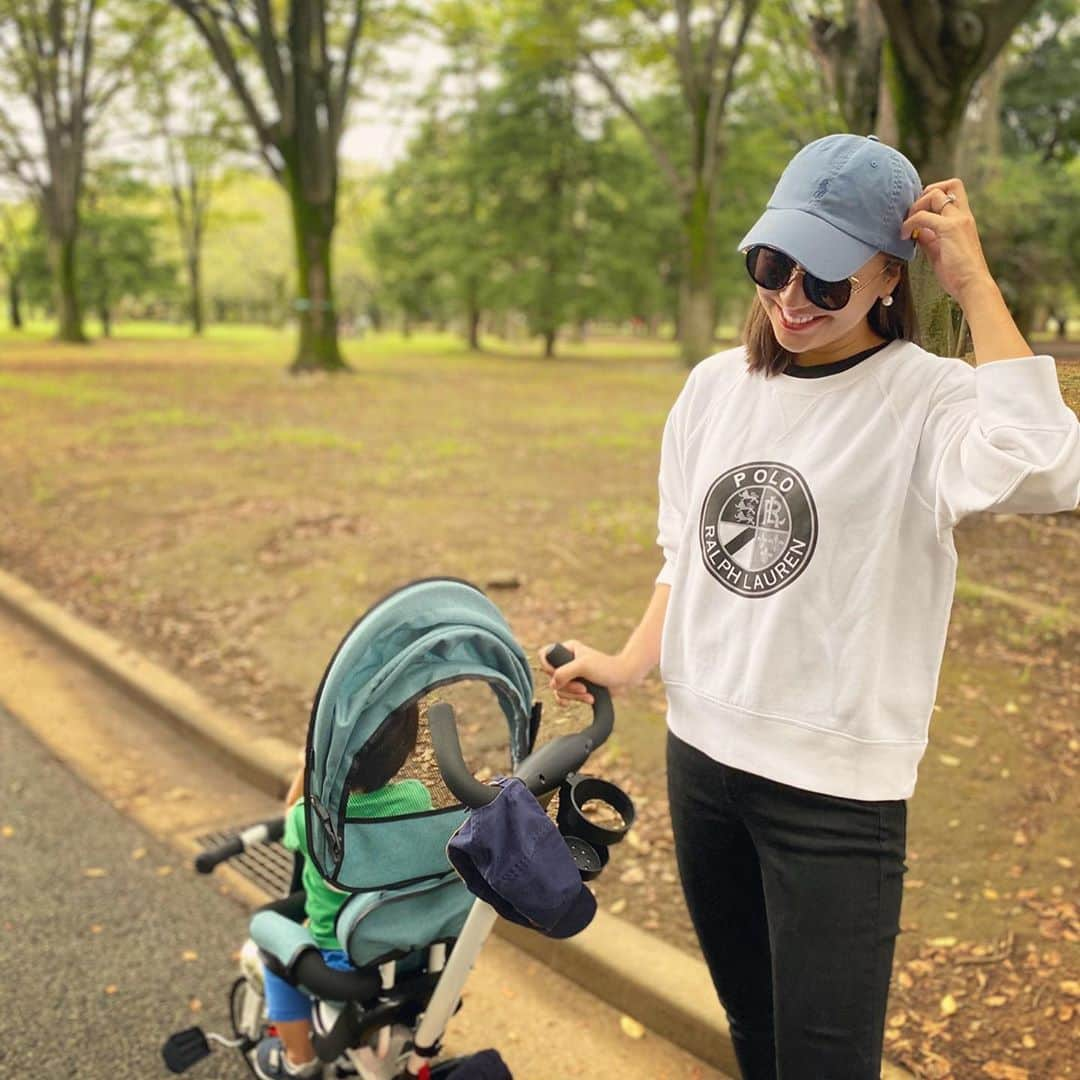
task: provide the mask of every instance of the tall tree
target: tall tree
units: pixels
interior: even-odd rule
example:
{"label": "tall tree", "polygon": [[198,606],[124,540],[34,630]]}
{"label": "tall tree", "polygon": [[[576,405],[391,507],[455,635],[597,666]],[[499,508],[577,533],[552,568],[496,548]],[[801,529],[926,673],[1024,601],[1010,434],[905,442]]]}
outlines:
{"label": "tall tree", "polygon": [[339,151],[350,100],[357,88],[358,72],[373,55],[362,47],[362,39],[371,39],[367,29],[374,0],[205,0],[170,0],[196,27],[235,94],[265,164],[290,199],[298,280],[296,305],[300,334],[292,371],[337,370],[347,367],[339,349],[332,269],[332,242],[337,219]]}
{"label": "tall tree", "polygon": [[810,27],[812,47],[829,81],[831,89],[847,130],[864,134],[876,133],[887,141],[891,140],[893,132],[883,130],[883,125],[889,126],[888,98],[882,95],[882,50],[885,37],[885,25],[876,0],[843,0],[839,3],[825,1],[816,5],[806,17]]}
{"label": "tall tree", "polygon": [[878,0],[888,31],[886,70],[897,116],[900,147],[926,180],[944,179],[954,175],[957,143],[971,93],[977,79],[984,73],[1038,0],[986,0],[980,3],[951,3],[944,0]]}
{"label": "tall tree", "polygon": [[[737,74],[760,0],[595,0],[578,9],[579,48],[583,66],[641,133],[679,206],[682,245],[678,328],[682,358],[690,365],[710,353],[716,319],[714,288],[714,240],[719,178],[725,151],[722,129],[736,88]],[[643,80],[676,85],[682,102],[679,149],[674,149],[668,133],[652,127],[635,103],[630,87]],[[545,8],[562,7],[553,0],[547,0]]]}
{"label": "tall tree", "polygon": [[[161,14],[153,0],[114,0],[106,5],[99,0],[0,0],[0,87],[12,104],[0,104],[0,169],[24,186],[37,203],[47,234],[60,341],[85,342],[76,271],[80,204],[92,131],[108,105],[125,84],[132,60],[157,28]],[[31,116],[35,130],[21,120]]]}
{"label": "tall tree", "polygon": [[[975,83],[1006,45],[1017,26],[1032,9],[1038,0],[985,0],[981,3],[950,3],[945,0],[878,0],[887,27],[888,39],[885,50],[885,70],[896,115],[899,147],[915,166],[926,183],[955,176],[961,130]],[[944,354],[960,353],[965,347],[966,330],[959,309],[943,294],[926,259],[918,259],[912,268],[913,289],[924,338],[929,347]]]}
{"label": "tall tree", "polygon": [[240,137],[239,121],[214,61],[185,25],[171,26],[169,35],[161,35],[138,78],[137,89],[139,103],[150,124],[150,135],[160,145],[188,289],[187,307],[193,334],[202,334],[205,321],[202,262],[204,244],[214,189],[228,167],[232,150],[250,150]]}

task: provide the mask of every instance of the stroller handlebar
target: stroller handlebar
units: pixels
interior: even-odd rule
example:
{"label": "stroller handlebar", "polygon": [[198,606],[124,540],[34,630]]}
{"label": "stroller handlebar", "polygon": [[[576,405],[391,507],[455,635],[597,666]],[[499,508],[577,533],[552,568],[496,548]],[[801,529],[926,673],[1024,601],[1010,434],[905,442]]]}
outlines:
{"label": "stroller handlebar", "polygon": [[285,817],[277,817],[248,827],[217,847],[199,853],[194,860],[195,869],[202,874],[209,874],[221,863],[244,853],[250,846],[267,843],[281,839],[284,833]]}
{"label": "stroller handlebar", "polygon": [[[565,778],[579,769],[595,749],[604,743],[613,729],[614,717],[610,694],[606,688],[586,681],[585,685],[594,699],[592,724],[583,731],[554,739],[522,761],[514,775],[524,781],[533,795],[540,796],[558,788]],[[428,721],[438,765],[449,790],[465,805],[474,808],[491,803],[498,793],[498,789],[475,779],[464,761],[452,706],[442,703],[430,707]],[[549,650],[548,659],[557,668],[573,659],[572,653],[559,643]]]}

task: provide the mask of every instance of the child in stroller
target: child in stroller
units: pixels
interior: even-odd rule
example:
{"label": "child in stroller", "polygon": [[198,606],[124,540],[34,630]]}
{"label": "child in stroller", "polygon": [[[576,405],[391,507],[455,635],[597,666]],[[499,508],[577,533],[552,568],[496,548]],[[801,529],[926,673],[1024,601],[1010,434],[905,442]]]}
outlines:
{"label": "child in stroller", "polygon": [[[540,721],[528,660],[496,607],[480,590],[454,578],[416,581],[379,602],[353,626],[335,652],[315,697],[304,755],[303,803],[289,812],[296,846],[304,855],[303,875],[294,874],[292,893],[254,913],[230,1000],[233,1040],[189,1028],[170,1037],[162,1052],[170,1071],[182,1072],[211,1052],[208,1039],[239,1049],[254,1073],[283,1077],[299,1067],[304,1075],[357,1076],[364,1080],[461,1080],[508,1075],[493,1050],[476,1059],[438,1060],[446,1025],[456,1010],[469,972],[499,914],[554,936],[568,936],[586,926],[596,906],[583,881],[598,874],[607,861],[606,845],[623,838],[634,812],[623,792],[576,772],[612,732],[611,697],[595,686],[592,726],[533,749]],[[511,779],[491,786],[477,781],[463,759],[453,707],[437,702],[421,715],[417,746],[417,705],[434,690],[470,679],[489,685],[508,726]],[[282,838],[284,819],[246,830],[219,848],[201,853],[195,865],[202,873],[260,843]],[[298,1027],[268,1031],[267,997],[273,1021],[275,989],[265,987],[264,971],[308,995],[292,998]],[[585,801],[608,802],[624,820],[622,829],[600,829],[580,812]],[[558,829],[536,800],[560,790]],[[404,760],[424,784],[415,786],[391,765]],[[549,655],[555,665],[570,660],[571,654],[557,646]],[[320,896],[332,898],[336,911],[318,910]],[[347,963],[324,946],[338,945]]]}
{"label": "child in stroller", "polygon": [[[392,782],[416,747],[420,709],[413,703],[391,713],[369,742],[352,773],[347,808],[348,816],[379,818],[432,810],[431,794],[418,778]],[[267,1018],[278,1034],[261,1039],[251,1060],[255,1073],[264,1080],[282,1080],[287,1077],[313,1077],[320,1074],[323,1066],[312,1044],[311,997],[264,965],[263,978]],[[355,970],[333,932],[336,918],[350,894],[327,885],[307,855],[302,765],[286,796],[286,813],[282,845],[303,857],[304,912],[313,938],[329,968],[344,971]]]}

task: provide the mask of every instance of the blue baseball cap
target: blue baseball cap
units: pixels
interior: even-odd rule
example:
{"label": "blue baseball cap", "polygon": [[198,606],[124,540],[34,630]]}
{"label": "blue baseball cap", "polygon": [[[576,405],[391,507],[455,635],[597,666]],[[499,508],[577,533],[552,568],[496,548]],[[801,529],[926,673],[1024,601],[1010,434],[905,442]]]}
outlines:
{"label": "blue baseball cap", "polygon": [[784,252],[816,277],[833,282],[850,277],[879,250],[909,262],[917,249],[914,241],[902,239],[899,231],[911,206],[924,190],[916,169],[904,155],[871,135],[835,134],[817,140],[802,148],[786,167],[767,205],[766,210],[738,245],[740,252],[760,243]]}
{"label": "blue baseball cap", "polygon": [[500,793],[487,805],[473,810],[447,844],[447,856],[471,893],[492,905],[502,917],[555,938],[569,938],[587,927],[596,914],[596,899],[584,883],[561,833],[520,779],[499,780]]}

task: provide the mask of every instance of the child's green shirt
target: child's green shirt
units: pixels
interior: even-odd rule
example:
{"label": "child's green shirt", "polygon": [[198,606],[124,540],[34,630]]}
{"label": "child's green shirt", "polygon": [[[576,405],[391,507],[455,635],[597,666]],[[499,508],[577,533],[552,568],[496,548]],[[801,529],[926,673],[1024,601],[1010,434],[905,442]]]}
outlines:
{"label": "child's green shirt", "polygon": [[[351,894],[335,889],[323,880],[308,854],[305,817],[305,804],[302,798],[287,812],[283,842],[284,846],[303,855],[302,883],[306,894],[305,909],[313,939],[320,949],[340,950],[341,946],[334,933],[336,917]],[[346,816],[368,818],[395,817],[432,809],[430,793],[419,780],[411,779],[389,784],[374,792],[349,794]]]}

